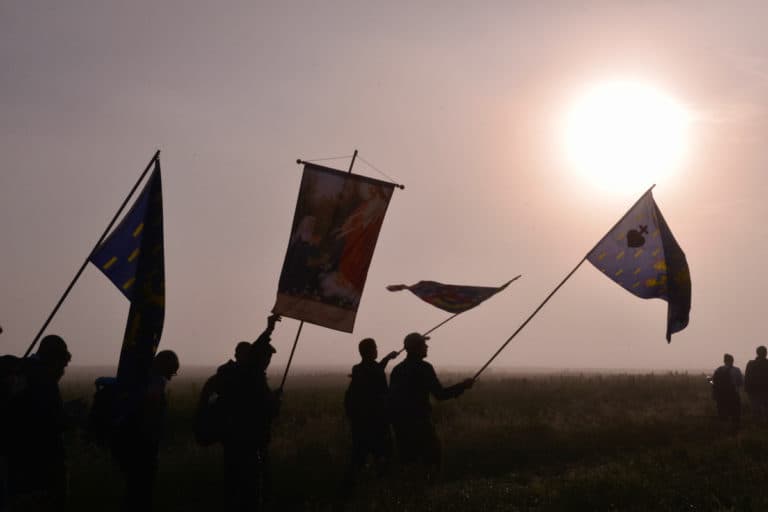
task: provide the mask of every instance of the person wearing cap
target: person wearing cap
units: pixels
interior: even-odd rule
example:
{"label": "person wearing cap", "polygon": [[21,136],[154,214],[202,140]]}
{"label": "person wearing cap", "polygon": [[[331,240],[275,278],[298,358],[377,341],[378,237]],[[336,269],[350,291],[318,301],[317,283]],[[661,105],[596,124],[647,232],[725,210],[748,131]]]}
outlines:
{"label": "person wearing cap", "polygon": [[65,341],[58,335],[47,335],[41,340],[37,353],[20,361],[20,389],[10,400],[7,418],[2,419],[7,422],[9,478],[10,494],[17,495],[32,492],[41,493],[43,502],[39,504],[43,510],[60,510],[66,501],[67,481],[66,457],[63,436],[67,421],[59,387],[59,382],[72,358]]}
{"label": "person wearing cap", "polygon": [[381,476],[386,470],[386,466],[392,454],[392,443],[389,423],[386,416],[385,403],[388,391],[388,386],[385,371],[388,362],[398,356],[398,352],[393,351],[377,362],[378,352],[374,338],[364,338],[358,346],[362,362],[352,367],[351,380],[344,398],[345,411],[349,422],[352,440],[350,463],[347,471],[346,484],[353,487],[357,475],[363,468],[369,455],[373,457],[377,471]]}
{"label": "person wearing cap", "polygon": [[225,478],[229,487],[234,510],[261,510],[267,500],[270,483],[269,444],[271,440],[271,424],[279,412],[281,390],[272,391],[268,383],[266,372],[276,350],[271,344],[271,336],[276,324],[282,318],[273,314],[268,317],[266,330],[247,349],[241,344],[237,344],[242,353],[242,358],[238,359],[237,349],[235,364],[229,366],[221,375],[216,388],[223,416],[223,427],[222,440],[224,456]]}
{"label": "person wearing cap", "polygon": [[158,466],[159,445],[164,433],[167,408],[166,388],[171,379],[176,376],[180,366],[178,356],[172,350],[162,350],[153,357],[149,380],[135,407],[125,417],[117,428],[113,439],[112,452],[125,478],[125,495],[123,501],[123,510],[129,511],[138,510],[151,510],[154,484]]}
{"label": "person wearing cap", "polygon": [[427,356],[428,346],[426,342],[429,338],[417,333],[409,333],[404,340],[404,346],[407,353],[407,358],[393,368],[390,379],[390,393],[389,398],[391,418],[400,459],[405,464],[420,462],[430,466],[439,466],[441,459],[441,447],[431,415],[430,395],[439,400],[445,400],[459,396],[474,384],[471,378],[449,387],[443,387],[438,378],[432,365],[424,360]]}

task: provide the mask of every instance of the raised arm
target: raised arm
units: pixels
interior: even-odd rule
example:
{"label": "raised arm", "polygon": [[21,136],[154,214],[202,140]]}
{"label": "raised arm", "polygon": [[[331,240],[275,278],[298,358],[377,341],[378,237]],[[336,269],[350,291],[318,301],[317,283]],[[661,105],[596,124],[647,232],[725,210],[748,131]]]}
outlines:
{"label": "raised arm", "polygon": [[276,314],[271,314],[267,319],[267,327],[259,336],[255,341],[256,344],[262,342],[266,343],[270,341],[271,335],[274,330],[276,323],[281,320],[281,316]]}
{"label": "raised arm", "polygon": [[397,351],[393,351],[391,352],[381,359],[380,363],[379,363],[383,369],[386,368],[387,365],[391,360],[396,358],[399,354]]}

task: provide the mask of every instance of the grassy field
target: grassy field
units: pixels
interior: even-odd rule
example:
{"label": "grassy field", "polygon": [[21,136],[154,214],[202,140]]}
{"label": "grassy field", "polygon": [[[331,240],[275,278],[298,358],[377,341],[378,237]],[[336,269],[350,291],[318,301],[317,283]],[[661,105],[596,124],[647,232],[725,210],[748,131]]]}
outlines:
{"label": "grassy field", "polygon": [[[768,510],[768,430],[753,424],[746,405],[743,429],[738,436],[729,436],[714,417],[714,407],[704,375],[675,374],[617,375],[489,375],[460,399],[436,404],[434,417],[443,442],[444,462],[440,477],[425,488],[414,484],[407,470],[395,465],[391,476],[380,480],[368,473],[345,510],[397,511],[406,510],[574,510],[597,511],[624,510]],[[342,395],[348,379],[342,374],[289,376],[282,414],[273,430],[274,510],[334,510],[348,450],[348,434],[342,411]],[[156,496],[157,511],[226,511],[220,447],[197,447],[191,435],[191,422],[195,402],[205,373],[182,375],[171,384],[168,438],[162,450]],[[122,482],[107,453],[82,443],[77,431],[68,432],[72,510],[116,510]],[[66,399],[91,396],[92,374],[69,375],[61,386]],[[442,375],[447,384],[460,376]]]}

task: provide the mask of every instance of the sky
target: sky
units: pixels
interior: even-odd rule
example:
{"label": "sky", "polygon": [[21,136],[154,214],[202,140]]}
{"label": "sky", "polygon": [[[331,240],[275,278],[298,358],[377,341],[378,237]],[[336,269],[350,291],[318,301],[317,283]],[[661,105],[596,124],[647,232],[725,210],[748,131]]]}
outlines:
{"label": "sky", "polygon": [[[585,262],[494,362],[492,368],[697,370],[717,367],[726,351],[743,367],[758,345],[767,343],[761,318],[768,298],[763,264],[768,256],[766,220],[768,98],[768,6],[763,2],[643,1],[349,2],[137,0],[130,2],[0,0],[0,281],[0,353],[23,353],[154,152],[162,150],[167,308],[161,347],[176,350],[183,365],[218,365],[231,358],[236,342],[257,337],[274,302],[302,172],[295,159],[345,158],[321,162],[346,170],[357,148],[354,172],[405,184],[393,196],[378,242],[352,335],[305,323],[293,361],[297,369],[341,368],[357,363],[357,341],[374,336],[382,354],[401,347],[406,333],[426,330],[449,316],[405,292],[389,293],[384,286],[428,280],[493,287],[522,274],[506,291],[440,328],[430,341],[430,361],[438,368],[479,369],[653,182],[654,197],[689,261],[693,293],[689,326],[666,343],[666,302],[631,296]],[[604,187],[574,170],[564,158],[562,126],[565,113],[583,87],[618,78],[653,83],[692,113],[690,147],[678,169],[641,185]],[[48,329],[66,338],[75,364],[116,365],[129,303],[96,268],[88,267]],[[300,322],[285,317],[275,330],[273,368],[284,368]]]}

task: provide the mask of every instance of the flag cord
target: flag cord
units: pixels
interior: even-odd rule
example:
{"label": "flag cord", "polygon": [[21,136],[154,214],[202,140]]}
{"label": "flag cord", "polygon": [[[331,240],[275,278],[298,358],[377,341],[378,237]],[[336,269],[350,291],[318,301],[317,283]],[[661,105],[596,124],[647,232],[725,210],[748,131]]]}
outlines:
{"label": "flag cord", "polygon": [[366,160],[361,156],[358,156],[358,158],[375,171],[390,181],[394,183],[396,179],[394,179],[382,171]]}
{"label": "flag cord", "polygon": [[304,324],[304,321],[300,321],[300,323],[289,357],[279,389],[282,392],[294,354],[300,335],[302,328]]}
{"label": "flag cord", "polygon": [[[544,300],[522,324],[518,328],[480,369],[474,376],[472,380],[476,380],[479,376],[512,340],[529,322],[542,308],[550,299],[576,271],[587,259],[589,255],[594,249],[598,247],[600,243],[605,236],[603,236],[598,241],[593,248],[589,250],[586,254],[570,272]],[[638,199],[606,233],[606,235],[614,230],[626,217],[642,199],[647,194],[655,187],[655,183],[643,194]]]}
{"label": "flag cord", "polygon": [[160,150],[157,150],[119,208],[98,240],[87,256],[79,269],[36,335],[23,357],[25,358],[29,355],[36,345],[41,336],[50,323],[88,264],[91,256],[100,245],[107,235],[140,184],[148,172],[159,159]]}
{"label": "flag cord", "polygon": [[346,158],[352,158],[348,172],[350,175],[352,172],[352,168],[357,158],[361,160],[372,169],[388,179],[392,185],[404,191],[405,187],[403,184],[396,183],[393,178],[378,169],[362,157],[358,155],[358,150],[354,150],[353,155],[339,157],[318,159],[311,160],[297,159],[296,163],[300,165],[307,164],[311,164],[314,162],[320,162],[326,160],[336,160]]}
{"label": "flag cord", "polygon": [[342,155],[344,156],[332,157],[324,158],[320,158],[308,160],[301,160],[308,163],[320,162],[325,161],[336,160],[340,160],[350,158],[353,156],[351,155]]}

